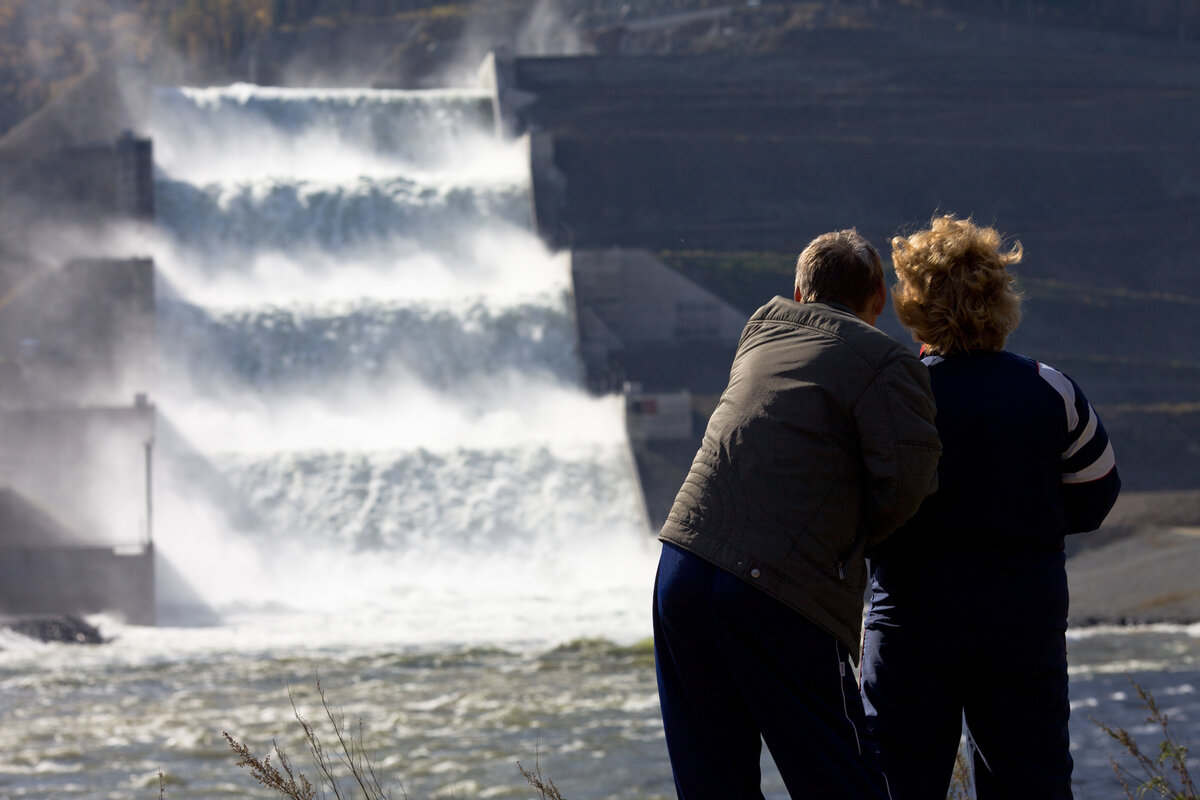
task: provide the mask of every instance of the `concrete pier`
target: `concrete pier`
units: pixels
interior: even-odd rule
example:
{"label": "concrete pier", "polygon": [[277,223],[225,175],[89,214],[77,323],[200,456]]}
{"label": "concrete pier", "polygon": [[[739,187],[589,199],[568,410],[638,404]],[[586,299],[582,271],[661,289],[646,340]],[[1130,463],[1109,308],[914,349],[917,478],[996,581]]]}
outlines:
{"label": "concrete pier", "polygon": [[[153,624],[155,613],[151,483],[156,411],[147,394],[154,382],[155,279],[153,262],[146,258],[96,259],[81,245],[113,223],[152,220],[154,213],[152,142],[141,135],[151,92],[145,79],[116,67],[101,67],[0,139],[0,191],[6,202],[0,222],[0,614],[45,615],[111,612],[137,624]],[[45,254],[84,250],[85,259]]]}
{"label": "concrete pier", "polygon": [[8,617],[34,617],[70,614],[111,613],[130,624],[155,625],[154,552],[152,545],[120,548],[75,546],[67,547],[13,547],[0,544],[0,606]]}
{"label": "concrete pier", "polygon": [[0,293],[0,508],[0,614],[44,615],[110,612],[136,624],[154,624],[155,614],[152,530],[152,462],[157,412],[145,393],[153,379],[155,313],[153,264],[147,259],[73,261],[58,267],[27,262],[6,262],[8,282]]}

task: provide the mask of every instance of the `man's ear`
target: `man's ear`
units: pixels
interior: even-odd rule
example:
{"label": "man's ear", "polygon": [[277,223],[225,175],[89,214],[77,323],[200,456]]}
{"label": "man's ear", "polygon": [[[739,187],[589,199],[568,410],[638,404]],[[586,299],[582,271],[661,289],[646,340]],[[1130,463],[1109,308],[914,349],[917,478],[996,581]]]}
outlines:
{"label": "man's ear", "polygon": [[799,288],[800,287],[795,287],[794,292],[794,300],[797,302],[802,303],[804,302],[803,297]]}
{"label": "man's ear", "polygon": [[873,305],[872,310],[876,318],[883,313],[887,300],[887,291],[886,284],[881,281],[879,286],[873,299]]}

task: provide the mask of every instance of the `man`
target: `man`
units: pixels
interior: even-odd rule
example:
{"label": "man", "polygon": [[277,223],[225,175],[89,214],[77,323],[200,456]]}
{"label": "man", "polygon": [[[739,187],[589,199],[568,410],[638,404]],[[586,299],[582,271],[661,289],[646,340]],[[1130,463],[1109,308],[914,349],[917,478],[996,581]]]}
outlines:
{"label": "man", "polygon": [[818,236],[799,256],[793,301],[777,297],[753,314],[742,335],[726,389],[710,421],[702,445],[659,538],[664,542],[655,591],[654,622],[659,689],[669,753],[680,800],[760,798],[760,740],[765,740],[793,798],[886,798],[885,780],[868,754],[861,701],[848,659],[857,661],[865,580],[864,547],[875,544],[908,518],[935,487],[939,446],[927,370],[908,349],[873,327],[887,300],[882,267],[877,251],[852,229]]}

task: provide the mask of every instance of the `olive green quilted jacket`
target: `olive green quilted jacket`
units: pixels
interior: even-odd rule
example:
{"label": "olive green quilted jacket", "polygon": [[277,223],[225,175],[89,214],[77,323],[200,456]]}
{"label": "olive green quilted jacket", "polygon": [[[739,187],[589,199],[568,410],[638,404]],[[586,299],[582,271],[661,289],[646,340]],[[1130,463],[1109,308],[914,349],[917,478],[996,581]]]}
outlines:
{"label": "olive green quilted jacket", "polygon": [[866,571],[862,553],[905,521],[937,486],[937,461],[941,450],[934,422],[934,403],[925,366],[907,348],[837,304],[803,304],[777,297],[753,314],[742,334],[727,386],[709,422],[703,442],[659,537],[677,545],[748,581],[798,611],[842,641],[857,662]]}

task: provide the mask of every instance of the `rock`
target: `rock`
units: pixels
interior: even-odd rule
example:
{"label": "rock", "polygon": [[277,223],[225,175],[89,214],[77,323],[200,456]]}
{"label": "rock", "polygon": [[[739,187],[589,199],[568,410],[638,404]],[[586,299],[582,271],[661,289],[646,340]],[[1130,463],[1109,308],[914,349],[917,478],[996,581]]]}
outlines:
{"label": "rock", "polygon": [[21,620],[7,626],[12,630],[21,635],[44,642],[56,642],[86,644],[101,644],[106,642],[97,628],[76,617],[67,615],[55,615],[57,616]]}

